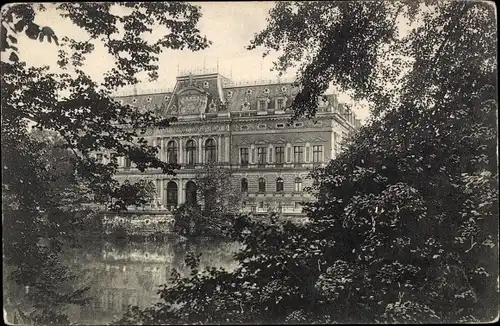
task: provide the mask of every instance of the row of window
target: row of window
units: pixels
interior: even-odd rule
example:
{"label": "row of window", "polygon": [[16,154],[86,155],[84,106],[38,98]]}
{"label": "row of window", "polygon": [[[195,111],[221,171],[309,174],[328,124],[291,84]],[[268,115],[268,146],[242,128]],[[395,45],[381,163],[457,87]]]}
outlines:
{"label": "row of window", "polygon": [[[283,123],[279,123],[277,124],[276,125],[276,129],[281,129],[285,128],[285,124]],[[268,125],[264,124],[259,124],[257,127],[257,129],[267,129]],[[250,129],[249,125],[243,125],[239,128],[242,130],[248,130]],[[303,125],[303,123],[302,122],[298,122],[293,125],[296,127],[302,127]],[[315,124],[319,126],[323,124],[322,123],[321,121],[317,121]],[[269,127],[272,128],[272,126]]]}
{"label": "row of window", "polygon": [[[204,152],[205,150],[205,162],[217,162],[217,147],[214,139],[208,139],[205,143]],[[257,147],[257,164],[263,165],[267,163],[273,163],[272,161],[273,149],[266,147]],[[188,165],[193,165],[196,161],[196,154],[197,152],[195,142],[189,139],[186,143],[186,159],[185,163]],[[167,145],[167,162],[175,164],[178,162],[178,148],[175,141],[169,141]],[[304,163],[304,158],[309,162],[309,151],[304,154],[305,150],[304,146],[293,146],[293,159],[294,163]],[[318,163],[323,161],[323,145],[314,145],[312,148],[312,163]],[[274,148],[274,163],[279,164],[285,163],[285,146],[278,146]],[[240,148],[240,164],[244,166],[248,165],[250,161],[250,150],[248,147]],[[131,166],[131,162],[129,158],[125,156],[124,159],[124,167],[128,168]],[[103,159],[103,153],[99,153],[95,156],[100,163]]]}
{"label": "row of window", "polygon": [[[264,147],[257,147],[257,164],[273,163],[271,158],[269,161],[267,157],[272,158],[273,153],[272,148]],[[323,161],[323,145],[312,145],[312,163],[318,163]],[[274,163],[279,164],[285,163],[285,146],[278,146],[274,148]],[[304,146],[293,146],[293,161],[296,163],[304,163]],[[240,165],[249,165],[249,148],[245,147],[240,149]],[[307,150],[305,159],[309,162],[309,153]],[[269,151],[269,155],[267,155],[267,151]],[[290,151],[289,154],[290,157]]]}
{"label": "row of window", "polygon": [[[229,90],[226,94],[228,98],[231,98],[233,95],[233,91],[231,90]],[[269,95],[270,94],[270,90],[269,88],[265,88],[263,92],[265,95]],[[281,92],[285,94],[286,94],[287,90],[287,88],[286,86],[282,86],[281,88]],[[247,95],[251,95],[252,93],[252,89],[247,89],[246,92]]]}
{"label": "row of window", "polygon": [[[242,202],[242,207],[244,210],[247,206],[250,206],[253,212],[256,212],[256,208],[262,209],[265,208],[270,208],[271,204],[269,203],[265,203],[262,201],[261,201],[256,204],[249,204],[249,205],[245,202]],[[302,205],[301,202],[294,202],[294,204],[293,208],[296,209],[302,209]],[[281,212],[283,208],[283,206],[281,202],[280,202],[276,204],[275,204],[278,211]]]}
{"label": "row of window", "polygon": [[[207,163],[212,162],[216,162],[217,158],[217,148],[215,140],[210,138],[205,141],[204,152],[205,150],[205,160]],[[193,165],[196,161],[196,146],[194,140],[188,140],[186,143],[186,165]],[[178,159],[178,150],[177,143],[172,140],[167,143],[167,162],[172,163],[177,163]]]}
{"label": "row of window", "polygon": [[[267,191],[266,190],[266,183],[265,179],[261,177],[261,178],[258,179],[258,191],[262,193]],[[294,183],[294,191],[297,192],[302,192],[302,179],[298,177],[296,177]],[[276,180],[276,192],[283,192],[284,190],[284,182],[282,178],[278,177]],[[246,178],[242,178],[244,179],[241,179],[241,191],[244,192],[248,192],[248,181]]]}

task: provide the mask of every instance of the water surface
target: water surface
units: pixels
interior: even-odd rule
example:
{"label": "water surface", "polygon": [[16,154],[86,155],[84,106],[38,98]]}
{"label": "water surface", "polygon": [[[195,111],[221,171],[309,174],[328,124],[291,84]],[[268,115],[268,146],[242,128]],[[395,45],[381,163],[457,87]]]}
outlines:
{"label": "water surface", "polygon": [[122,316],[128,305],[137,305],[142,308],[149,307],[160,300],[157,292],[159,285],[168,284],[171,272],[174,267],[183,275],[187,275],[189,270],[184,261],[187,252],[191,250],[197,253],[202,253],[200,264],[201,269],[208,267],[223,267],[228,270],[234,269],[237,265],[233,258],[233,253],[241,246],[237,243],[205,240],[182,242],[175,240],[169,240],[164,243],[123,243],[119,243],[93,239],[82,242],[82,248],[71,248],[66,250],[62,258],[78,276],[78,285],[90,285],[89,295],[92,299],[89,305],[82,307],[71,306],[68,311],[71,321],[81,324],[103,324],[108,323]]}

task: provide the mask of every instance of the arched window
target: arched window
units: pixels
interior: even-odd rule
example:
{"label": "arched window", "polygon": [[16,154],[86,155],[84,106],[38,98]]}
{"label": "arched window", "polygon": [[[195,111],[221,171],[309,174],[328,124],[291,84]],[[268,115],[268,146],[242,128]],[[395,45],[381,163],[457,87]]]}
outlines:
{"label": "arched window", "polygon": [[244,192],[248,192],[248,182],[246,178],[243,178],[241,181],[241,191]]}
{"label": "arched window", "polygon": [[259,178],[259,183],[258,181],[259,187],[259,192],[265,192],[266,190],[266,183],[264,178]]}
{"label": "arched window", "polygon": [[205,153],[206,163],[215,162],[216,162],[216,144],[214,139],[208,139],[205,143]]}
{"label": "arched window", "polygon": [[296,179],[295,177],[295,192],[302,192],[302,182],[301,178],[297,177]]}
{"label": "arched window", "polygon": [[191,203],[193,204],[197,202],[197,189],[196,184],[192,181],[188,181],[186,184],[186,203]]}
{"label": "arched window", "polygon": [[172,140],[168,142],[167,147],[167,157],[168,163],[177,163],[177,145],[175,141]]}
{"label": "arched window", "polygon": [[278,192],[282,192],[284,188],[284,183],[282,178],[277,178],[276,181],[276,191]]}
{"label": "arched window", "polygon": [[173,181],[169,181],[167,185],[167,207],[170,211],[171,210],[176,207],[177,207],[178,203],[178,188],[177,184]]}
{"label": "arched window", "polygon": [[186,161],[187,165],[191,166],[195,164],[196,160],[196,146],[194,140],[188,140],[186,143]]}

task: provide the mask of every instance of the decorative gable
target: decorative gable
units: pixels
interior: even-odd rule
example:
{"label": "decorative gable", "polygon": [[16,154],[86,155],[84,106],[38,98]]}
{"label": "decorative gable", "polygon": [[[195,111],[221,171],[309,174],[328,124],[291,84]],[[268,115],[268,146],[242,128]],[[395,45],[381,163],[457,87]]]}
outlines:
{"label": "decorative gable", "polygon": [[255,144],[258,145],[265,145],[269,144],[269,142],[262,140],[258,140],[260,141],[256,141]]}

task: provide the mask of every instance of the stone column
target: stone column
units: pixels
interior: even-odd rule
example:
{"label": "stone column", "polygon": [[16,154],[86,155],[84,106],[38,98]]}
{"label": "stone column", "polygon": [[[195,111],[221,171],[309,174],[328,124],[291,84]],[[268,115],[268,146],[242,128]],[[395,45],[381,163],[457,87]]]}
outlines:
{"label": "stone column", "polygon": [[225,153],[224,151],[225,156],[225,160],[223,160],[229,164],[230,162],[230,158],[229,151],[230,151],[229,144],[230,140],[228,136],[226,136],[225,138],[224,136],[225,149]]}
{"label": "stone column", "polygon": [[159,156],[161,161],[166,161],[164,160],[165,146],[165,138],[162,137],[160,140],[161,146],[160,152],[160,156]]}
{"label": "stone column", "polygon": [[304,148],[304,162],[307,163],[312,162],[312,160],[310,150],[311,148],[310,143],[306,143],[306,144]]}
{"label": "stone column", "polygon": [[285,159],[287,163],[291,163],[292,161],[293,154],[292,149],[292,147],[290,143],[287,143],[286,147],[285,148]]}
{"label": "stone column", "polygon": [[216,147],[217,153],[217,160],[219,163],[222,162],[222,135],[219,135],[219,137],[218,142]]}
{"label": "stone column", "polygon": [[198,163],[201,164],[203,163],[203,141],[202,137],[198,137]]}
{"label": "stone column", "polygon": [[[152,145],[153,147],[157,147],[157,140],[155,136],[152,140]],[[156,157],[158,158],[159,156],[157,153]]]}
{"label": "stone column", "polygon": [[179,206],[185,202],[184,193],[185,195],[184,185],[184,181],[183,179],[179,179],[178,188],[178,206]]}
{"label": "stone column", "polygon": [[255,145],[252,144],[250,147],[250,151],[249,156],[250,154],[249,162],[250,164],[254,164],[256,160],[255,155],[256,157],[255,152]]}
{"label": "stone column", "polygon": [[182,147],[183,139],[181,138],[180,137],[178,141],[179,143],[179,151],[178,155],[179,155],[178,163],[181,164],[184,162],[183,155],[183,145]]}
{"label": "stone column", "polygon": [[160,202],[161,206],[159,207],[164,207],[166,206],[165,199],[165,179],[160,179]]}

